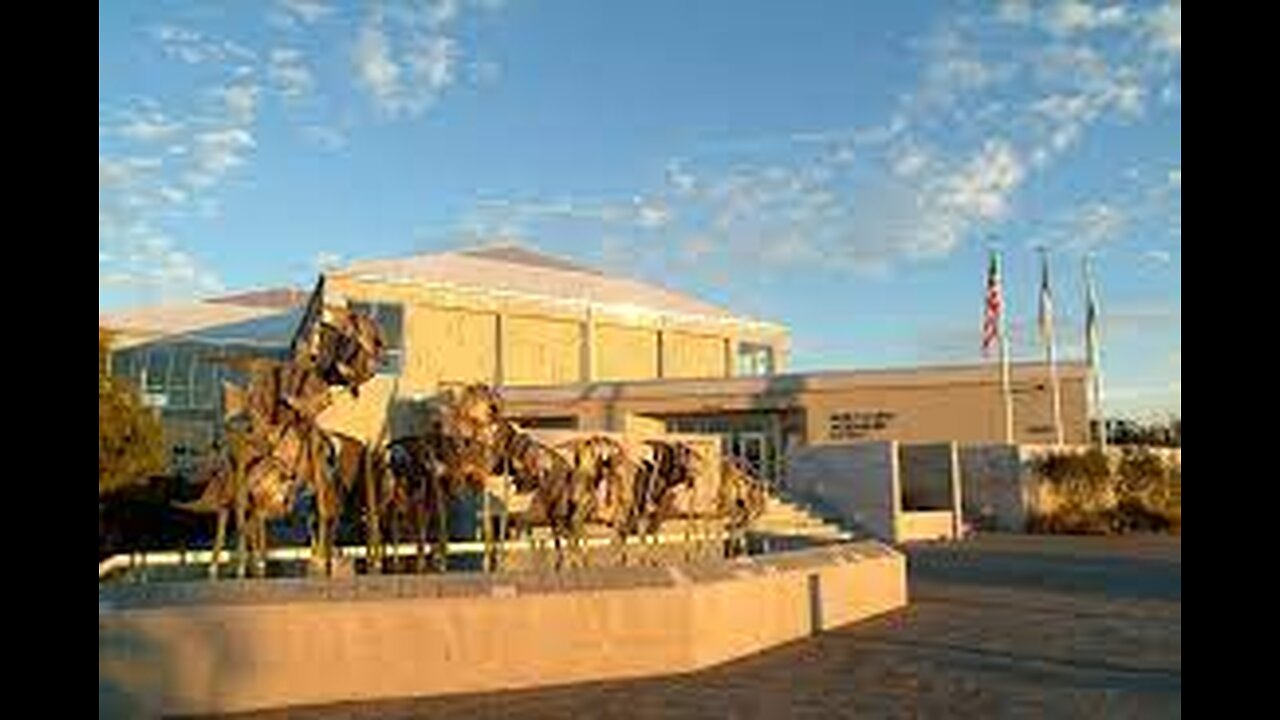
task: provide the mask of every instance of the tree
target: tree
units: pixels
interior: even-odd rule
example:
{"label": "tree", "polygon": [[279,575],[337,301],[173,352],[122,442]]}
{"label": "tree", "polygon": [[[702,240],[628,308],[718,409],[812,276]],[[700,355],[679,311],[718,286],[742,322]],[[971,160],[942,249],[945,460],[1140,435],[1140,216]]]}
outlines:
{"label": "tree", "polygon": [[145,482],[151,477],[164,472],[166,468],[166,455],[160,423],[153,413],[144,406],[136,389],[128,381],[111,376],[109,359],[111,340],[111,333],[99,327],[99,497],[124,487]]}

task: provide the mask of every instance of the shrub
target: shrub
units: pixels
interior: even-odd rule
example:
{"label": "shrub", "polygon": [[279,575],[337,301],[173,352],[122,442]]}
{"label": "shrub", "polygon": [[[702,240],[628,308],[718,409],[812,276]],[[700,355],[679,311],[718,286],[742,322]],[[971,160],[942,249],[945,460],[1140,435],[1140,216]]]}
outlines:
{"label": "shrub", "polygon": [[1180,526],[1180,467],[1175,473],[1160,456],[1145,448],[1126,448],[1120,461],[1116,479],[1117,491],[1117,518],[1121,531],[1158,532],[1169,532]]}
{"label": "shrub", "polygon": [[1103,534],[1133,532],[1180,532],[1181,488],[1180,464],[1170,469],[1160,456],[1145,448],[1126,448],[1114,468],[1106,455],[1095,448],[1085,453],[1055,452],[1036,460],[1034,469],[1046,487],[1040,505],[1028,520],[1028,530],[1032,532],[1068,534]]}

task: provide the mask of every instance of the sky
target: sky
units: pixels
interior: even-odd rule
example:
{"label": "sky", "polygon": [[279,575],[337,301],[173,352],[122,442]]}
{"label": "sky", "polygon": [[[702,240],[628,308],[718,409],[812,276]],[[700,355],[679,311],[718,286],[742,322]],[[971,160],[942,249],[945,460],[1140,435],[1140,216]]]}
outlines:
{"label": "sky", "polygon": [[1141,417],[1181,412],[1181,10],[1179,2],[882,2],[723,0],[453,0],[365,3],[307,0],[239,3],[111,0],[99,8],[99,310],[176,301],[244,288],[311,284],[319,271],[351,260],[450,250],[505,239],[677,289],[791,328],[793,368],[805,370],[979,361],[987,252],[1004,254],[1006,304],[1015,359],[1041,358],[1036,322],[1042,247],[1050,262],[1059,357],[1083,357],[1083,258],[1093,258],[1102,313],[1103,361],[1108,412]]}

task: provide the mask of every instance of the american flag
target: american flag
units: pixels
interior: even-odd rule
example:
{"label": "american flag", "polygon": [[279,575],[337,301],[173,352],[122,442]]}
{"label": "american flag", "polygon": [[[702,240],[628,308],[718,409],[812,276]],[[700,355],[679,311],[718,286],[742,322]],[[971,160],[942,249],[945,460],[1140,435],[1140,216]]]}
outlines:
{"label": "american flag", "polygon": [[985,300],[985,310],[982,331],[982,349],[984,356],[989,355],[991,348],[999,341],[1001,333],[1001,316],[1003,309],[1003,301],[1001,285],[999,254],[993,250],[990,255]]}

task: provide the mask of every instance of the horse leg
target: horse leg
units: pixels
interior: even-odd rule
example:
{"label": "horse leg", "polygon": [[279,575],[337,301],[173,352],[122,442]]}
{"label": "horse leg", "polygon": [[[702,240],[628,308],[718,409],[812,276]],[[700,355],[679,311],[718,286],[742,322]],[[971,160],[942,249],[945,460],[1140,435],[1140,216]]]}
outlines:
{"label": "horse leg", "polygon": [[393,510],[390,519],[392,554],[389,564],[390,572],[397,573],[402,571],[399,561],[400,526],[403,519],[398,511]]}
{"label": "horse leg", "polygon": [[238,500],[236,509],[237,577],[241,579],[247,576],[249,557],[248,538],[249,528],[248,528],[246,503]]}
{"label": "horse leg", "polygon": [[501,568],[506,559],[508,527],[509,523],[510,485],[510,475],[505,473],[502,480],[503,484],[503,493],[498,522],[499,562],[499,570]]}
{"label": "horse leg", "polygon": [[415,509],[414,522],[414,529],[416,548],[416,552],[413,570],[415,574],[423,572],[425,568],[425,552],[426,512],[425,508],[419,506]]}
{"label": "horse leg", "polygon": [[382,563],[383,545],[381,535],[381,527],[378,509],[377,487],[372,464],[371,451],[367,448],[361,454],[362,463],[361,471],[365,481],[366,527],[366,574],[382,574]]}
{"label": "horse leg", "polygon": [[436,513],[436,522],[435,535],[432,552],[433,565],[438,572],[446,572],[448,568],[447,561],[449,537],[448,514],[448,504],[442,499]]}
{"label": "horse leg", "polygon": [[214,580],[218,579],[225,541],[226,531],[229,512],[226,508],[220,508],[217,513],[217,520],[216,529],[209,572],[210,579]]}
{"label": "horse leg", "polygon": [[267,520],[265,515],[260,515],[257,522],[257,529],[259,550],[258,571],[257,569],[258,577],[263,578],[267,577],[268,563],[268,557],[269,549],[268,545]]}
{"label": "horse leg", "polygon": [[[330,577],[332,573],[331,554],[331,550],[329,542],[329,528],[328,513],[322,509],[318,509],[316,521],[317,526],[316,539],[316,545],[319,551],[324,577]],[[317,504],[323,507],[319,501]]]}
{"label": "horse leg", "polygon": [[491,498],[487,486],[481,489],[482,497],[481,501],[482,529],[482,535],[484,547],[482,567],[484,572],[492,572],[494,565],[494,541],[493,530],[490,520],[492,515]]}

